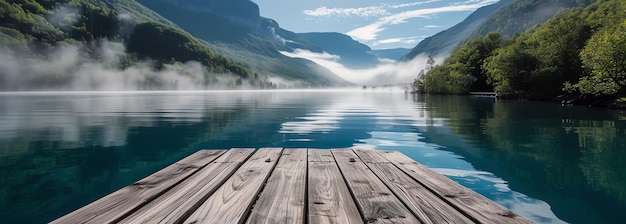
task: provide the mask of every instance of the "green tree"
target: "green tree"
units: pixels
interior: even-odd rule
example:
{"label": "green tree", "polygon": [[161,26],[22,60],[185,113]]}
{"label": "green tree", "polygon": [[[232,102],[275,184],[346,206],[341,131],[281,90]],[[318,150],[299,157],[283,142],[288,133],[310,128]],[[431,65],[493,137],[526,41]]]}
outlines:
{"label": "green tree", "polygon": [[551,98],[562,93],[562,89],[565,82],[578,80],[583,72],[582,68],[582,64],[579,53],[590,36],[590,27],[584,23],[581,14],[582,10],[576,8],[575,10],[563,11],[547,22],[528,33],[526,38],[517,39],[520,41],[524,41],[528,51],[537,59],[537,66],[531,74],[528,81],[530,86],[528,94],[531,96],[543,98]]}
{"label": "green tree", "polygon": [[426,73],[434,68],[436,62],[432,56],[429,56],[426,62],[425,68],[421,70],[420,71],[417,76],[412,85],[412,92],[425,92],[425,88],[424,84],[425,80],[425,75]]}
{"label": "green tree", "polygon": [[446,59],[446,65],[452,66],[449,68],[460,76],[471,76],[474,78],[469,80],[469,77],[463,78],[466,82],[470,82],[470,86],[468,87],[466,93],[471,90],[478,91],[492,91],[494,87],[487,83],[487,77],[482,67],[483,62],[487,57],[491,56],[493,51],[503,45],[503,39],[501,34],[496,32],[492,32],[483,37],[476,38],[462,45],[455,51],[451,55],[447,61]]}
{"label": "green tree", "polygon": [[434,66],[434,60],[429,58],[426,69],[422,70],[420,74],[413,84],[414,88],[420,92],[431,93],[466,94],[472,90],[485,91],[489,91],[493,89],[491,85],[487,83],[487,77],[482,65],[484,60],[492,54],[492,52],[503,44],[502,36],[498,33],[489,33],[487,36],[474,39],[464,44],[454,51],[449,58],[445,60],[443,64],[439,66]]}
{"label": "green tree", "polygon": [[486,59],[483,67],[486,71],[488,82],[494,86],[494,91],[501,96],[512,96],[519,97],[524,95],[529,88],[529,81],[532,73],[535,69],[538,62],[521,44],[513,44],[506,47],[500,48],[495,51],[493,56]]}
{"label": "green tree", "polygon": [[590,75],[581,78],[577,84],[567,84],[565,89],[571,91],[578,91],[583,94],[602,95],[612,95],[624,92],[624,87],[626,84],[626,20],[622,24],[614,28],[605,29],[593,35],[585,47],[580,53],[582,59],[585,67],[590,71]]}

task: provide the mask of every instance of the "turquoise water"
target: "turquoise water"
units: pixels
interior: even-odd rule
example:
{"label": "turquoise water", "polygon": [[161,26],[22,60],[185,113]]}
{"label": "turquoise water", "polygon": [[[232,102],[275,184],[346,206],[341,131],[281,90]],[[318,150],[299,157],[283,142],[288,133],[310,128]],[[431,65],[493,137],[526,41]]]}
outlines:
{"label": "turquoise water", "polygon": [[626,116],[621,111],[581,107],[565,107],[549,102],[505,101],[463,96],[417,96],[393,90],[325,91],[181,92],[105,93],[0,93],[0,219],[4,223],[45,223],[133,182],[198,150],[237,147],[271,147],[354,148],[389,150],[397,150],[537,223],[625,223],[619,215],[626,210]]}

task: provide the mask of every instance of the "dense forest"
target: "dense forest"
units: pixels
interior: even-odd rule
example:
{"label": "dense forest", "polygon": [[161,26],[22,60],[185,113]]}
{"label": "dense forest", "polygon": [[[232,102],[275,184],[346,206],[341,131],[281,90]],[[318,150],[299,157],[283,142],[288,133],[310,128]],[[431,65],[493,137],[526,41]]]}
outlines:
{"label": "dense forest", "polygon": [[[252,80],[250,84],[272,86],[254,79],[257,75],[248,69],[216,53],[205,44],[179,28],[159,18],[150,17],[148,13],[128,14],[119,12],[116,8],[135,6],[127,2],[84,0],[64,0],[60,1],[44,0],[0,0],[0,49],[3,59],[0,69],[3,73],[0,77],[0,90],[31,90],[62,89],[78,79],[83,78],[85,71],[92,71],[95,66],[108,76],[134,76],[130,89],[173,89],[184,79],[198,88],[206,88],[221,81],[222,74],[228,74],[228,84],[233,86],[241,85],[242,80]],[[112,77],[91,78],[92,86],[84,88],[73,86],[78,89],[93,89],[98,83]],[[63,58],[68,63],[60,63]],[[64,65],[63,69],[54,69]],[[127,80],[128,77],[116,78]],[[52,69],[44,68],[51,65]]]}
{"label": "dense forest", "polygon": [[494,32],[471,40],[459,46],[446,60],[439,64],[430,58],[425,69],[421,71],[413,85],[414,91],[426,93],[465,94],[471,91],[495,91],[499,96],[534,99],[553,99],[558,96],[567,95],[588,98],[613,98],[623,96],[626,90],[626,0],[599,0],[585,7],[577,7],[563,10],[545,23],[532,27],[525,32],[507,36]]}

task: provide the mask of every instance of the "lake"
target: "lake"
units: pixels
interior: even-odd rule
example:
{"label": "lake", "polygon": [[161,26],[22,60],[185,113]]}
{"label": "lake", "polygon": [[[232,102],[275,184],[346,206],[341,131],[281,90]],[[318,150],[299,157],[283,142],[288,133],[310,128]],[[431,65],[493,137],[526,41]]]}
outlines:
{"label": "lake", "polygon": [[5,223],[44,223],[70,212],[122,187],[130,184],[200,149],[216,149],[238,147],[272,147],[353,148],[388,150],[397,150],[537,223],[623,223],[621,213],[626,211],[626,116],[622,111],[574,106],[569,107],[549,102],[513,101],[465,96],[440,96],[414,95],[380,88],[376,90],[325,90],[177,92],[128,92],[0,93],[0,219]]}

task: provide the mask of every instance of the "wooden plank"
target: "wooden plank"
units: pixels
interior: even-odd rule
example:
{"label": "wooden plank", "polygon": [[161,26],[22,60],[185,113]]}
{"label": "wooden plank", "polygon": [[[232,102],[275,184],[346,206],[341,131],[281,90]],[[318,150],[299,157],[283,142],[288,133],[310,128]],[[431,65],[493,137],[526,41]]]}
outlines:
{"label": "wooden plank", "polygon": [[331,152],[331,150],[325,149],[309,149],[308,152],[308,162],[335,162],[335,160]]}
{"label": "wooden plank", "polygon": [[363,223],[363,220],[349,191],[337,165],[335,162],[330,150],[309,149],[308,176],[308,223],[323,224],[338,224]]}
{"label": "wooden plank", "polygon": [[439,174],[432,170],[418,163],[399,152],[394,151],[380,154],[383,156],[407,174],[412,177],[437,194],[439,198],[446,201],[454,206],[459,210],[481,223],[533,223],[528,220],[514,213],[500,205],[471,190],[466,188],[444,176]]}
{"label": "wooden plank", "polygon": [[201,150],[151,175],[129,186],[125,187],[73,212],[53,221],[52,223],[104,223],[115,222],[123,218],[144,204],[151,201],[164,192],[176,185],[195,172],[224,153],[227,150]]}
{"label": "wooden plank", "polygon": [[229,179],[194,212],[184,223],[218,223],[222,224],[231,223],[239,223],[246,218],[247,214],[269,174],[274,167],[281,153],[282,148],[261,148],[252,157],[237,170],[233,176]]}
{"label": "wooden plank", "polygon": [[386,159],[380,155],[381,151],[375,150],[355,150],[355,152],[366,164],[394,193],[419,219],[425,223],[473,223],[473,221],[439,198],[426,188],[399,169]]}
{"label": "wooden plank", "polygon": [[254,152],[254,148],[242,149],[234,148],[229,150],[216,160],[212,162],[181,183],[164,194],[141,208],[125,219],[119,223],[174,223],[181,222],[185,219],[227,180],[250,156]]}
{"label": "wooden plank", "polygon": [[366,223],[421,223],[384,184],[358,157],[352,150],[332,150],[332,153],[354,197]]}
{"label": "wooden plank", "polygon": [[257,201],[246,223],[282,223],[286,224],[291,223],[304,223],[305,211],[306,182],[307,170],[307,149],[285,149],[267,182],[264,190]]}

